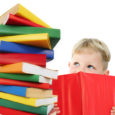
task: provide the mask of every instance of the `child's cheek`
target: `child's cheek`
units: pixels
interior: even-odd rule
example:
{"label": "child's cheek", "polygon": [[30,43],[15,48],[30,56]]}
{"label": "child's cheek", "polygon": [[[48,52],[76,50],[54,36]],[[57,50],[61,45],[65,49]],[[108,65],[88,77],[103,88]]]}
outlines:
{"label": "child's cheek", "polygon": [[72,66],[70,68],[70,73],[78,73],[80,71],[76,68],[78,67]]}

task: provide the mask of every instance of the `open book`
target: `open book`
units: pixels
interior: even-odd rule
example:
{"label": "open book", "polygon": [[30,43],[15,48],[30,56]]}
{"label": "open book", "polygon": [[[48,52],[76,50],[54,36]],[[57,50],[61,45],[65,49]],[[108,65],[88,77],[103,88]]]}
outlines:
{"label": "open book", "polygon": [[53,83],[53,92],[58,95],[58,104],[60,108],[61,112],[61,114],[59,115],[110,115],[112,107],[115,106],[115,76],[109,76],[105,75],[93,74],[84,73],[80,72],[81,73],[72,74],[60,75],[58,78],[58,80],[54,80]]}

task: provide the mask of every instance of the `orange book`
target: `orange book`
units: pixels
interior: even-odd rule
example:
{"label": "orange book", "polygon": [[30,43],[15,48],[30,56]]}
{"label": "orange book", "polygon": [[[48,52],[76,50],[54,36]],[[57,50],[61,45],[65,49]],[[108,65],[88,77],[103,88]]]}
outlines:
{"label": "orange book", "polygon": [[28,74],[34,74],[43,76],[49,78],[53,79],[57,79],[57,74],[58,72],[57,71],[45,68],[32,64],[23,62],[21,62],[17,63],[11,64],[0,66],[0,73],[21,73],[25,74],[23,73]]}

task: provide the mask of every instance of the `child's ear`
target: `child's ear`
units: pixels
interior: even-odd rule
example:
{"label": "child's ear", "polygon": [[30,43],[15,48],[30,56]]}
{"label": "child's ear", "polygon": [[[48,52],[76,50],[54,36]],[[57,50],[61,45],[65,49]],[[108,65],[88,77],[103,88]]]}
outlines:
{"label": "child's ear", "polygon": [[70,67],[71,62],[68,62],[68,67]]}

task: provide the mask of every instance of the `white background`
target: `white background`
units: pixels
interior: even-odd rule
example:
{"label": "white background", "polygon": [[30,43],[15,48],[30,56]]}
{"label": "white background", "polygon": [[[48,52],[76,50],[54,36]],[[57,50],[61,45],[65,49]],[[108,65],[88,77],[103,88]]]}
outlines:
{"label": "white background", "polygon": [[1,0],[0,5],[0,15],[1,15],[6,11],[18,3],[20,3],[21,4],[32,12],[48,24],[53,28],[56,28],[61,29],[61,39],[58,43],[54,49],[55,53],[55,59],[47,64],[47,68],[55,69],[59,70],[59,74],[63,74],[68,73],[69,69],[68,68],[68,61],[70,61],[71,57],[71,51],[74,44],[79,40],[83,38],[97,38],[104,41],[108,46],[111,52],[112,57],[110,62],[109,65],[110,75],[115,75],[115,5],[114,0]]}

